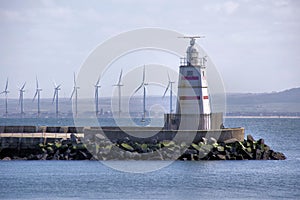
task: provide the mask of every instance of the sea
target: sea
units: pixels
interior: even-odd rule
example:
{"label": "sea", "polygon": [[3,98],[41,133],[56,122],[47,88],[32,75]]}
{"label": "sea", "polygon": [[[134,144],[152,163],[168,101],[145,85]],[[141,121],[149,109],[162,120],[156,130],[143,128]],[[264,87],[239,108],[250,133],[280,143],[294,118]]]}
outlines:
{"label": "sea", "polygon": [[[201,199],[300,199],[300,118],[225,118],[225,127],[245,127],[245,135],[250,134],[256,139],[262,138],[273,150],[283,152],[288,159],[279,161],[273,160],[215,161],[176,161],[172,162],[162,161],[36,161],[0,161],[0,199],[91,199],[170,199],[174,200]],[[17,119],[6,119],[0,118],[0,125],[25,125],[72,126],[74,122],[70,119],[39,119],[35,118]],[[143,170],[138,171],[118,170],[122,168],[131,168],[132,165],[136,169],[147,169],[151,166],[163,166],[151,171]]]}

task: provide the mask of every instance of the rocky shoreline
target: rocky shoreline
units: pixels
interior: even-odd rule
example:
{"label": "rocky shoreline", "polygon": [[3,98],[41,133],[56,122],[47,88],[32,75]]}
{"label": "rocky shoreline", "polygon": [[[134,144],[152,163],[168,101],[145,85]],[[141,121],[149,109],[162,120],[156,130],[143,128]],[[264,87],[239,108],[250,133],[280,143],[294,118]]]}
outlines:
{"label": "rocky shoreline", "polygon": [[203,138],[201,142],[188,145],[183,142],[179,143],[172,141],[160,141],[162,142],[153,141],[149,143],[142,143],[134,142],[126,138],[117,141],[113,143],[107,140],[87,141],[82,142],[72,139],[67,139],[57,140],[53,143],[40,143],[36,149],[18,152],[16,149],[7,149],[0,151],[0,158],[3,160],[285,160],[286,158],[283,153],[272,150],[264,141],[264,139],[255,140],[251,135],[247,135],[247,138],[242,143],[234,138],[219,143],[213,138]]}

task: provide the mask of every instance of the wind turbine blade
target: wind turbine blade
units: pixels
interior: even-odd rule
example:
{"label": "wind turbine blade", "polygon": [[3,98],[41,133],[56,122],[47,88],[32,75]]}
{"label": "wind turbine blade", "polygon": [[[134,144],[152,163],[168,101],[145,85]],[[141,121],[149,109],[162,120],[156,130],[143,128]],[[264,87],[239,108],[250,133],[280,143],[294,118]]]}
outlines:
{"label": "wind turbine blade", "polygon": [[167,70],[168,80],[170,82],[171,82],[169,74],[169,72]]}
{"label": "wind turbine blade", "polygon": [[118,85],[122,84],[121,83],[122,74],[122,70],[121,68],[120,77],[119,75]]}
{"label": "wind turbine blade", "polygon": [[75,92],[75,86],[74,88],[71,95],[70,100],[71,100]]}
{"label": "wind turbine blade", "polygon": [[39,87],[38,84],[38,80],[36,75],[36,89],[40,88]]}
{"label": "wind turbine blade", "polygon": [[74,80],[74,85],[76,88],[76,80],[75,73],[74,71],[74,75],[73,82]]}
{"label": "wind turbine blade", "polygon": [[26,84],[26,82],[24,82],[23,87],[22,85],[21,90],[23,90]]}
{"label": "wind turbine blade", "polygon": [[38,93],[38,92],[37,90],[34,96],[32,101],[34,101]]}
{"label": "wind turbine blade", "polygon": [[134,94],[143,87],[144,84],[143,83],[135,90]]}
{"label": "wind turbine blade", "polygon": [[8,77],[7,79],[5,89],[4,91],[7,91],[8,87]]}
{"label": "wind turbine blade", "polygon": [[0,94],[6,93],[5,92],[5,91],[2,91]]}
{"label": "wind turbine blade", "polygon": [[56,88],[56,89],[60,89],[61,85],[60,83]]}
{"label": "wind turbine blade", "polygon": [[55,89],[57,86],[55,81],[54,80],[52,81]]}
{"label": "wind turbine blade", "polygon": [[143,73],[143,79],[142,83],[146,82],[145,81],[145,66],[144,64]]}
{"label": "wind turbine blade", "polygon": [[163,99],[165,96],[165,95],[169,88],[170,84],[171,83],[169,83],[163,95]]}
{"label": "wind turbine blade", "polygon": [[20,91],[19,97],[19,101],[18,105],[22,104],[21,103],[21,93]]}
{"label": "wind turbine blade", "polygon": [[57,90],[55,89],[53,97],[52,104],[53,104],[56,96]]}
{"label": "wind turbine blade", "polygon": [[100,75],[99,75],[98,79],[95,85],[96,86],[98,86],[100,81]]}

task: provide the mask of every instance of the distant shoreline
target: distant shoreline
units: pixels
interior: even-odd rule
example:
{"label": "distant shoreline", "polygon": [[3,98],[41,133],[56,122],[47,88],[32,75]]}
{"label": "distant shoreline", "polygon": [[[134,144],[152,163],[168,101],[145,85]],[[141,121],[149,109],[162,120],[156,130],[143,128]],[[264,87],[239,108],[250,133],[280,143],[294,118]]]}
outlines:
{"label": "distant shoreline", "polygon": [[296,119],[300,118],[300,116],[224,116],[224,118],[265,118],[278,119],[282,118],[287,119]]}

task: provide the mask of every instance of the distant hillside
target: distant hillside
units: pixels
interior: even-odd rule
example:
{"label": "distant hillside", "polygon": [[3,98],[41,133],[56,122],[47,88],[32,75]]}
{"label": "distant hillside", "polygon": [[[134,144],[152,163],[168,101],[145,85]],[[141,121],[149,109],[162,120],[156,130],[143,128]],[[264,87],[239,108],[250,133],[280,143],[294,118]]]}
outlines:
{"label": "distant hillside", "polygon": [[[231,93],[227,94],[227,104],[226,115],[233,116],[300,116],[300,88],[293,88],[285,91],[268,93]],[[169,111],[169,98],[163,98],[160,96],[147,97],[146,111],[153,112],[152,115],[163,117],[164,113]],[[126,112],[125,106],[129,102],[129,110],[136,115],[141,115],[142,109],[142,97],[138,96],[133,98],[127,99],[127,97],[123,97],[122,106],[122,110]],[[116,98],[113,102],[110,98],[99,98],[99,110],[105,114],[110,115],[113,111],[112,104],[116,111],[118,107],[118,102]],[[55,104],[52,103],[52,99],[47,98],[45,99],[41,99],[41,116],[46,117],[55,116]],[[89,105],[95,101],[92,99],[78,99],[78,105],[81,113],[84,112],[87,116],[94,114],[94,106]],[[60,98],[59,108],[60,116],[72,116],[72,103],[70,99]],[[20,108],[18,99],[12,99],[8,98],[8,117],[16,117],[20,116]],[[25,117],[36,116],[37,110],[37,101],[33,102],[32,99],[24,99],[24,103]],[[0,99],[0,117],[5,115],[5,100],[2,96]],[[173,109],[175,110],[177,98],[173,95]]]}
{"label": "distant hillside", "polygon": [[294,89],[284,90],[286,91],[267,93],[233,93],[227,94],[227,113],[230,115],[282,115],[284,116],[289,115],[296,116],[300,116],[300,88],[292,88]]}

